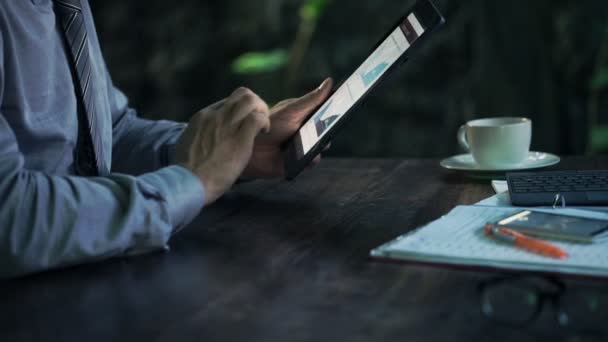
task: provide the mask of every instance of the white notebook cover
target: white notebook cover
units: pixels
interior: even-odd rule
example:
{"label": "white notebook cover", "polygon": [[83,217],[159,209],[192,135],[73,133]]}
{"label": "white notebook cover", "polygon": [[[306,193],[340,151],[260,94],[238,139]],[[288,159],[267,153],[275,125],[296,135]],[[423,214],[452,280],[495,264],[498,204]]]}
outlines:
{"label": "white notebook cover", "polygon": [[[443,217],[425,226],[385,244],[371,251],[372,257],[409,261],[459,266],[487,267],[497,269],[558,273],[578,275],[608,277],[608,244],[604,242],[589,244],[582,244],[554,241],[552,242],[568,251],[569,258],[561,260],[535,254],[511,245],[496,241],[484,235],[483,228],[485,224],[521,209],[521,208],[476,205],[474,206],[459,206]],[[549,211],[557,211],[566,214],[604,219],[608,219],[608,213],[574,209],[543,209]]]}

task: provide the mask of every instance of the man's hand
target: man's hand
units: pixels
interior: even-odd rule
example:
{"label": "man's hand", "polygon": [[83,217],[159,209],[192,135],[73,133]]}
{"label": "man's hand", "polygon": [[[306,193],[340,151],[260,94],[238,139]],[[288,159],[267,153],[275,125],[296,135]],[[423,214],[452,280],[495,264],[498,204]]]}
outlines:
{"label": "man's hand", "polygon": [[261,130],[270,131],[269,109],[266,103],[250,90],[245,88],[239,88],[229,97],[196,113],[191,119],[186,129],[179,139],[176,148],[175,163],[187,168],[199,177],[205,188],[205,205],[210,204],[223,195],[234,183],[242,173],[251,158],[255,139]]}
{"label": "man's hand", "polygon": [[251,159],[242,176],[245,179],[274,178],[285,178],[283,150],[281,148],[283,143],[295,133],[301,126],[304,121],[311,113],[316,108],[328,97],[333,86],[333,81],[330,79],[326,79],[319,88],[307,94],[300,98],[285,100],[279,103],[270,110],[270,115],[271,129],[269,133],[260,135],[256,138]]}

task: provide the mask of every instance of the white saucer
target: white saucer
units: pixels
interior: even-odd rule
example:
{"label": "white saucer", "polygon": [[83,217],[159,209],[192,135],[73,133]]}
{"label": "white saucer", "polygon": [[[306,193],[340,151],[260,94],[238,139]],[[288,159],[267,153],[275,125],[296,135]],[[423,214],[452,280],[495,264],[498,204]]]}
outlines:
{"label": "white saucer", "polygon": [[529,152],[527,159],[520,164],[516,166],[508,168],[484,168],[476,164],[471,154],[463,154],[450,157],[441,161],[440,165],[446,169],[466,171],[493,172],[498,172],[522,170],[535,169],[551,166],[559,163],[561,159],[557,156],[549,153],[537,152]]}

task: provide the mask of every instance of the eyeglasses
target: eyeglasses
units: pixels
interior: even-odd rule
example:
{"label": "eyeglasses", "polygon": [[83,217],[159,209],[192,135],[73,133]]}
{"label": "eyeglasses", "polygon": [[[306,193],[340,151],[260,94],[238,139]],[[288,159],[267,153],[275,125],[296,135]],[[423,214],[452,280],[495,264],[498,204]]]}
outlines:
{"label": "eyeglasses", "polygon": [[581,333],[598,334],[602,336],[608,333],[608,293],[595,288],[575,288],[567,289],[565,283],[553,277],[533,277],[511,276],[494,278],[480,282],[478,288],[482,314],[487,318],[499,323],[521,327],[528,325],[537,319],[547,304],[551,306],[557,323],[560,327],[574,330]]}

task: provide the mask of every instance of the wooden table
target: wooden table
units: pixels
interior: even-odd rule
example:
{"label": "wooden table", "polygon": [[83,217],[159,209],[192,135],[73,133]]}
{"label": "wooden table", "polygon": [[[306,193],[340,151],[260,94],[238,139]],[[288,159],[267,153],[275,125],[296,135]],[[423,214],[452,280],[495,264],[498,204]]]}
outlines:
{"label": "wooden table", "polygon": [[[437,160],[353,160],[331,159],[292,182],[257,182],[242,184],[203,214],[185,230],[172,240],[170,252],[110,261],[42,274],[0,283],[0,341],[217,341],[382,341],[529,340],[548,337],[566,339],[577,335],[558,328],[549,309],[533,324],[523,329],[505,327],[484,319],[480,313],[476,286],[479,281],[491,277],[491,273],[379,262],[368,259],[369,250],[447,212],[456,204],[473,204],[493,193],[488,181],[475,180],[440,169]],[[608,158],[577,158],[566,158],[559,168],[608,168]],[[606,282],[586,280],[568,280],[576,285],[606,287]]]}

